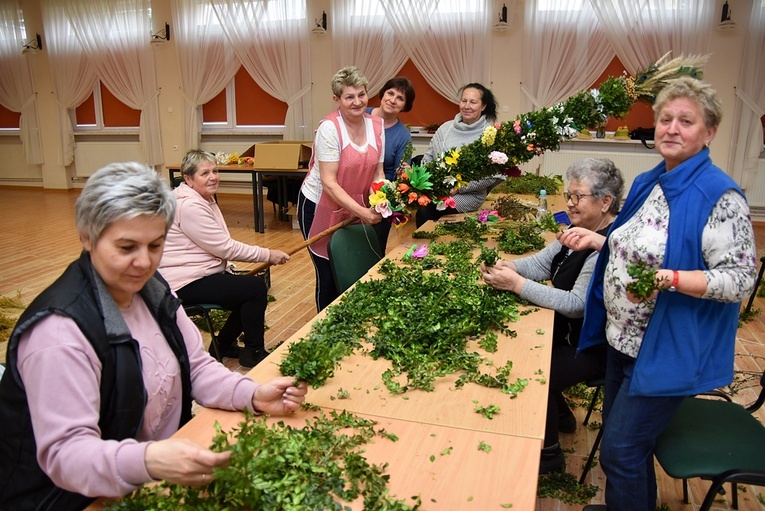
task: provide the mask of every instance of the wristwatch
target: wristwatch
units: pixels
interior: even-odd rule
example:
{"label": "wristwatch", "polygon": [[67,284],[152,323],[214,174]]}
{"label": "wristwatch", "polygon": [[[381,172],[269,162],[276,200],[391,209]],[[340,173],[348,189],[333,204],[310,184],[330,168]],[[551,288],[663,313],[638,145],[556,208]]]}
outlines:
{"label": "wristwatch", "polygon": [[670,292],[675,292],[678,290],[677,287],[679,283],[679,273],[677,270],[673,270],[673,279],[671,285],[666,289]]}

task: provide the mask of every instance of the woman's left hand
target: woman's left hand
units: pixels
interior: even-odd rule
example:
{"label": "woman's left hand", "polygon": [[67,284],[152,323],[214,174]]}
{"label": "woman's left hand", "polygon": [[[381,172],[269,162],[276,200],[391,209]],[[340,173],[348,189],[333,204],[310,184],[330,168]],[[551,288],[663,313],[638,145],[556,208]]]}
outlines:
{"label": "woman's left hand", "polygon": [[285,415],[296,411],[305,400],[305,396],[307,392],[307,386],[306,382],[296,382],[294,377],[279,377],[272,380],[259,386],[253,395],[252,402],[255,410],[272,415]]}
{"label": "woman's left hand", "polygon": [[494,266],[487,266],[482,263],[481,270],[482,276],[486,284],[496,289],[511,291],[519,294],[523,286],[524,279],[513,269],[499,260]]}

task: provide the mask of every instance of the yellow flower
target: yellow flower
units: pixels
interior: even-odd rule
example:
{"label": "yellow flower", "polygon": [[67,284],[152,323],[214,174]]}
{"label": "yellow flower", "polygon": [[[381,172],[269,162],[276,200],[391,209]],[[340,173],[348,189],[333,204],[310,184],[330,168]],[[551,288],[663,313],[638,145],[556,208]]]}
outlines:
{"label": "yellow flower", "polygon": [[460,188],[467,185],[469,183],[465,181],[462,178],[461,174],[457,174],[455,177],[456,181],[454,188]]}
{"label": "yellow flower", "polygon": [[482,144],[486,146],[490,146],[494,143],[497,132],[497,129],[493,126],[489,126],[485,128],[485,129],[482,135],[481,140]]}
{"label": "yellow flower", "polygon": [[387,201],[387,197],[386,195],[382,190],[378,190],[377,192],[372,195],[370,195],[369,200],[371,206],[374,206],[384,201]]}
{"label": "yellow flower", "polygon": [[444,161],[447,165],[452,166],[457,164],[460,152],[459,149],[453,149],[449,154],[444,156]]}

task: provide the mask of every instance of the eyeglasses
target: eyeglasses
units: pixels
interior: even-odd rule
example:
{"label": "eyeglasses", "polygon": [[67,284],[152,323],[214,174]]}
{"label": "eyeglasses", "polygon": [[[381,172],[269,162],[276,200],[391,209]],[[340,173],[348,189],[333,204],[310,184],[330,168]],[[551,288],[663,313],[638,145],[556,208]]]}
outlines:
{"label": "eyeglasses", "polygon": [[579,194],[575,193],[563,192],[563,197],[567,203],[570,199],[574,206],[578,205],[579,202],[582,197],[585,197],[594,196],[594,194]]}

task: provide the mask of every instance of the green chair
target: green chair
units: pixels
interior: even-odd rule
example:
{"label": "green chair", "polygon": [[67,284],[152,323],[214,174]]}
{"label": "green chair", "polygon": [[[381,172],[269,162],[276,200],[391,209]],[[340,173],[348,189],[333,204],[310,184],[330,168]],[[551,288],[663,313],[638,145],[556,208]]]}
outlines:
{"label": "green chair", "polygon": [[375,230],[370,226],[362,224],[353,224],[338,230],[331,237],[328,246],[328,253],[333,275],[338,291],[342,293],[349,288],[357,281],[366,274],[368,270],[381,260],[383,256]]}
{"label": "green chair", "polygon": [[724,493],[723,484],[730,481],[732,490],[732,509],[738,509],[737,483],[765,486],[765,427],[752,413],[758,410],[765,400],[765,372],[760,376],[760,395],[754,403],[746,407],[733,402],[725,395],[726,400],[706,399],[695,397],[687,398],[658,440],[655,451],[656,458],[666,473],[674,478],[683,479],[683,490],[684,502],[688,503],[687,479],[697,477],[713,481],[699,510],[709,510],[717,494]]}

